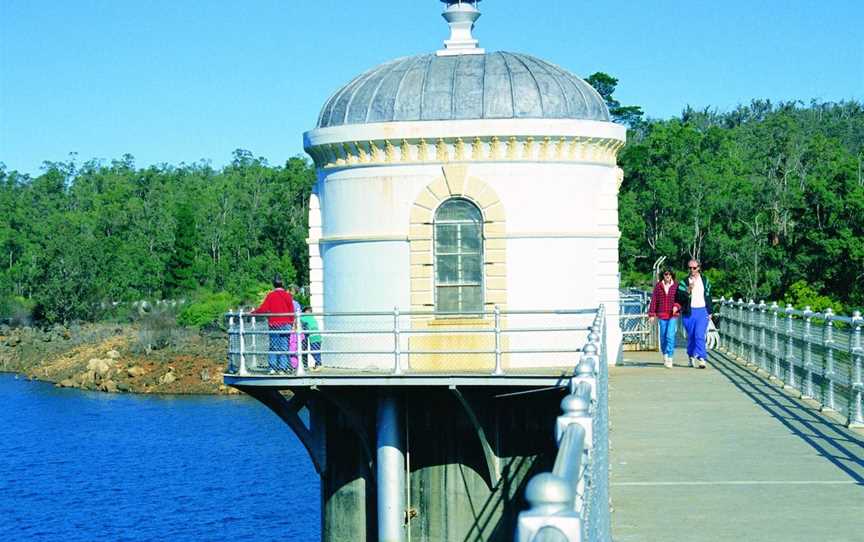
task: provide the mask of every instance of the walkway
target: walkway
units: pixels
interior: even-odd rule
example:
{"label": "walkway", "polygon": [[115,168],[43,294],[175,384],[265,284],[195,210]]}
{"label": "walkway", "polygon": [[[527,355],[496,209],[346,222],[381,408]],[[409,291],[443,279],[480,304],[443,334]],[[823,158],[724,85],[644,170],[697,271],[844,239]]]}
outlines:
{"label": "walkway", "polygon": [[742,540],[764,542],[797,541],[864,542],[864,436],[831,421],[720,354],[712,354],[708,370],[686,368],[686,357],[679,350],[674,370],[664,369],[656,353],[625,353],[625,364],[610,371],[611,446],[613,533],[615,542],[690,542]]}

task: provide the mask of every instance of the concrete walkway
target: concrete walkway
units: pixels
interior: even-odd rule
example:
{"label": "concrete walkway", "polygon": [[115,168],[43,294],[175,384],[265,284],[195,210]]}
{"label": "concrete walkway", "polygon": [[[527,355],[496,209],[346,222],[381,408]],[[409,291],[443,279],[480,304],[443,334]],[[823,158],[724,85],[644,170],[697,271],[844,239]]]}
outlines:
{"label": "concrete walkway", "polygon": [[712,353],[708,370],[688,369],[685,355],[678,351],[675,369],[664,369],[657,353],[625,353],[625,363],[610,370],[611,446],[613,533],[615,542],[783,541],[864,542],[864,437],[837,424],[722,355]]}

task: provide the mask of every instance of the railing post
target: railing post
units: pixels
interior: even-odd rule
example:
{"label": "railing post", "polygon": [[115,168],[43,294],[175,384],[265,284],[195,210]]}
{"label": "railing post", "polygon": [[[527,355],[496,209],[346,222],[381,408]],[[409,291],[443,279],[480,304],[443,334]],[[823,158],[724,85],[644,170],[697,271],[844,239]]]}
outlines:
{"label": "railing post", "polygon": [[850,368],[849,391],[850,389],[849,406],[848,425],[853,426],[859,426],[864,425],[864,401],[861,394],[864,394],[864,382],[862,378],[862,365],[864,365],[864,351],[862,351],[862,341],[861,332],[864,322],[861,311],[854,311],[852,318],[852,329],[850,333]]}
{"label": "railing post", "polygon": [[[259,337],[256,331],[256,316],[252,315],[250,317],[250,327],[252,332],[251,339],[251,352],[259,352]],[[259,367],[259,361],[258,354],[253,353],[251,356],[251,360],[253,367],[253,371]],[[268,342],[269,344],[269,337]]]}
{"label": "railing post", "polygon": [[745,359],[745,347],[746,343],[745,336],[744,309],[744,300],[740,297],[737,303],[738,327],[738,336],[739,334],[737,358],[741,359]]}
{"label": "railing post", "polygon": [[825,312],[825,324],[823,332],[824,363],[823,372],[823,376],[824,388],[822,396],[822,401],[823,407],[832,410],[836,410],[834,385],[835,369],[834,370],[833,320],[834,314],[831,308],[827,308]]}
{"label": "railing post", "polygon": [[806,380],[803,387],[802,396],[809,398],[814,398],[813,385],[813,373],[812,350],[811,338],[812,332],[812,319],[813,313],[810,306],[805,306],[804,311],[804,326],[802,335],[803,347],[802,357]]}
{"label": "railing post", "polygon": [[494,320],[495,364],[494,375],[503,375],[504,373],[502,363],[501,340],[500,309],[498,305],[495,305],[494,310]]}
{"label": "railing post", "polygon": [[758,306],[759,312],[759,359],[757,365],[765,371],[768,372],[767,351],[766,322],[766,304],[764,300],[761,300]]}
{"label": "railing post", "polygon": [[239,370],[239,366],[235,366],[235,358],[236,352],[232,349],[235,342],[233,336],[236,332],[235,328],[236,324],[233,310],[228,312],[228,327],[229,349],[229,364],[228,373],[235,373]]}
{"label": "railing post", "polygon": [[793,315],[793,308],[791,304],[787,304],[785,311],[787,317],[786,322],[786,357],[788,365],[787,384],[791,388],[796,389],[794,358]]}
{"label": "railing post", "polygon": [[780,309],[778,304],[775,300],[771,306],[772,315],[773,347],[772,372],[774,377],[780,379],[780,359],[781,355],[779,338],[780,334],[779,325],[779,319],[778,314]]}
{"label": "railing post", "polygon": [[238,318],[239,326],[238,331],[239,335],[239,362],[238,373],[241,377],[247,375],[245,360],[245,348],[244,327],[243,312],[241,308],[238,312]]}
{"label": "railing post", "polygon": [[403,374],[401,363],[401,353],[400,330],[400,325],[399,321],[400,315],[399,307],[394,307],[393,317],[394,327],[393,325],[394,341],[394,370],[393,374],[398,375]]}
{"label": "railing post", "polygon": [[750,357],[747,361],[748,365],[756,366],[756,302],[751,299],[747,306],[750,315],[746,322],[750,327],[750,337],[749,341],[750,351]]}
{"label": "railing post", "polygon": [[[294,329],[291,331],[294,333],[296,342],[297,369],[295,374],[298,376],[305,376],[305,371],[303,365],[303,341],[302,320],[301,322],[302,312],[299,310],[295,310]],[[289,367],[290,365],[290,353],[289,355]],[[289,343],[289,352],[290,350],[290,341]]]}

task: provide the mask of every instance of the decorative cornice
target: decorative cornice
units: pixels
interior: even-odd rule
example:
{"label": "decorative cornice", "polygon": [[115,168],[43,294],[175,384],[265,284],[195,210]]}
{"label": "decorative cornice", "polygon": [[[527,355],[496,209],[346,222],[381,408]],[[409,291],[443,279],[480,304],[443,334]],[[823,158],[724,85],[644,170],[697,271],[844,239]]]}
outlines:
{"label": "decorative cornice", "polygon": [[371,140],[321,144],[307,149],[319,169],[349,168],[375,165],[434,164],[488,162],[545,162],[592,163],[615,166],[617,162],[617,154],[625,142],[619,139],[577,136],[523,136],[500,136],[464,138],[437,138],[431,141],[424,138]]}

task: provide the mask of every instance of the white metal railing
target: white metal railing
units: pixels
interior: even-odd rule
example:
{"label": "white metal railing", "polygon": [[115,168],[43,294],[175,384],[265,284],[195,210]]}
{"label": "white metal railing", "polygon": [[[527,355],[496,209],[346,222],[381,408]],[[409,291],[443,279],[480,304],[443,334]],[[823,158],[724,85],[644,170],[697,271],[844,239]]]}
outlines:
{"label": "white metal railing", "polygon": [[862,407],[864,353],[861,334],[864,323],[861,313],[857,311],[850,317],[835,315],[830,308],[822,312],[814,312],[809,307],[799,310],[788,304],[784,308],[775,303],[735,300],[720,299],[722,318],[720,328],[722,348],[724,352],[765,372],[785,386],[799,391],[803,397],[817,401],[823,408],[845,414],[848,425],[864,425],[864,413]]}
{"label": "white metal railing", "polygon": [[633,288],[619,290],[619,325],[622,333],[623,343],[625,350],[651,351],[659,349],[659,339],[656,326],[651,324],[647,313],[651,298],[651,292],[641,290]]}
{"label": "white metal railing", "polygon": [[559,448],[552,472],[535,475],[526,486],[526,499],[531,507],[518,516],[516,542],[535,542],[549,540],[565,542],[607,542],[611,540],[609,483],[608,398],[608,376],[605,315],[601,306],[592,324],[575,376],[570,380],[570,392],[561,402],[562,413],[556,420],[555,432]]}
{"label": "white metal railing", "polygon": [[[367,373],[391,374],[460,373],[499,375],[545,368],[574,368],[578,361],[597,309],[555,310],[500,310],[496,307],[493,311],[470,315],[427,312],[404,312],[397,309],[385,312],[339,312],[288,314],[253,314],[242,310],[228,313],[228,373],[243,376],[260,376],[305,377],[314,364],[316,370],[340,374]],[[270,318],[288,316],[299,322],[301,316],[315,318],[320,329],[304,331],[295,324],[288,329],[278,329],[268,323]],[[320,344],[313,346],[308,339],[310,335],[320,335]]]}

